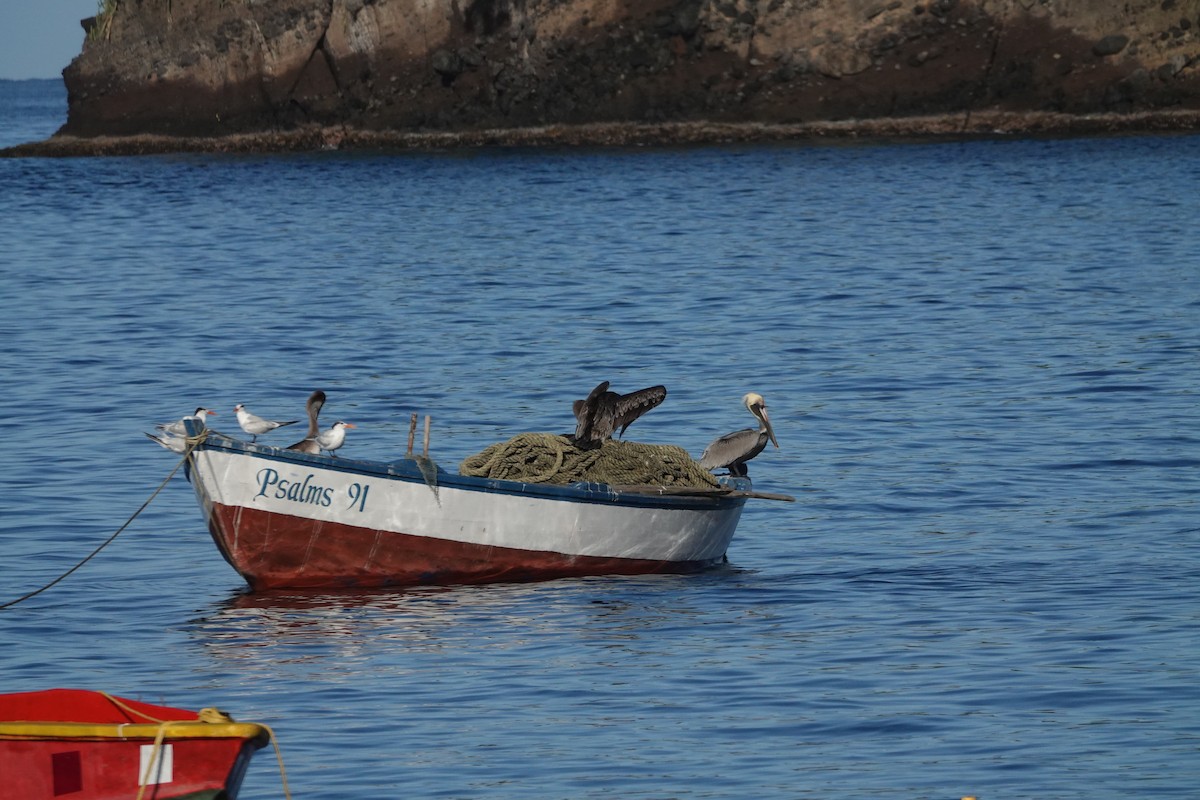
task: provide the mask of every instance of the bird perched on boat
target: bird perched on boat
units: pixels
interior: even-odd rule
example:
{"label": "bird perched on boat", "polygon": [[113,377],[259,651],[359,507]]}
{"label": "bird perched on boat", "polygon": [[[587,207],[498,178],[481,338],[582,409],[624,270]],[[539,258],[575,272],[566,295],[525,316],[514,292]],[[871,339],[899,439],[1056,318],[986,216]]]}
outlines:
{"label": "bird perched on boat", "polygon": [[316,442],[317,437],[321,434],[318,423],[318,415],[326,399],[325,392],[318,390],[312,393],[306,402],[306,406],[309,423],[308,434],[303,440],[287,447],[288,450],[294,450],[315,455],[320,455],[320,449]]}
{"label": "bird perched on boat", "polygon": [[165,433],[160,436],[148,433],[143,433],[146,437],[155,442],[166,449],[178,454],[183,454],[188,446],[185,438]]}
{"label": "bird perched on boat", "polygon": [[748,475],[747,462],[757,456],[765,447],[768,440],[778,448],[780,448],[773,432],[764,398],[759,394],[752,392],[743,396],[743,403],[759,422],[759,427],[740,430],[722,436],[713,441],[704,451],[699,461],[701,467],[707,469],[729,468],[729,475],[744,477]]}
{"label": "bird perched on boat", "polygon": [[281,422],[265,419],[252,413],[242,404],[237,404],[234,409],[239,424],[243,431],[252,435],[252,442],[256,441],[257,435],[267,433],[284,426],[295,424],[299,420],[294,420]]}
{"label": "bird perched on boat", "polygon": [[[186,431],[183,419],[170,423],[158,424],[155,428],[163,433],[175,436],[182,436],[186,435]],[[203,407],[198,407],[193,415],[199,419],[202,428],[206,426],[206,420],[208,416],[215,416],[218,414],[214,411]]]}
{"label": "bird perched on boat", "polygon": [[342,447],[345,441],[346,429],[356,428],[354,424],[341,421],[336,421],[333,426],[316,437],[315,441],[319,448],[327,452],[332,457],[336,457],[333,452]]}
{"label": "bird perched on boat", "polygon": [[618,435],[622,436],[631,423],[647,412],[663,402],[667,393],[665,386],[659,385],[624,394],[608,391],[609,381],[604,381],[597,385],[585,400],[576,400],[573,405],[577,426],[573,441],[576,446],[585,449],[601,445],[605,441],[612,438],[614,431],[620,430]]}

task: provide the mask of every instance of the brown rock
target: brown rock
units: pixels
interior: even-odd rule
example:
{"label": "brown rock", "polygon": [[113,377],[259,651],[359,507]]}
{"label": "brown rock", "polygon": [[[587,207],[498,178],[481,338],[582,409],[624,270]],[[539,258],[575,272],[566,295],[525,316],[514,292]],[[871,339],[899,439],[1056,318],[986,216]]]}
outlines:
{"label": "brown rock", "polygon": [[[468,138],[485,131],[559,125],[639,125],[651,120],[693,132],[726,125],[779,126],[928,116],[977,118],[988,113],[1051,115],[1145,114],[1164,109],[1200,110],[1200,41],[1165,3],[1084,3],[1062,0],[997,3],[990,0],[873,0],[642,0],[636,3],[587,0],[274,0],[269,3],[129,0],[93,23],[82,53],[65,71],[70,112],[63,136],[243,136],[260,143],[328,142],[328,137],[289,135],[312,126],[404,136],[441,132]],[[345,147],[357,138],[338,134]]]}
{"label": "brown rock", "polygon": [[1117,54],[1124,50],[1129,42],[1129,37],[1122,34],[1113,34],[1104,37],[1092,47],[1092,52],[1098,57],[1104,57]]}

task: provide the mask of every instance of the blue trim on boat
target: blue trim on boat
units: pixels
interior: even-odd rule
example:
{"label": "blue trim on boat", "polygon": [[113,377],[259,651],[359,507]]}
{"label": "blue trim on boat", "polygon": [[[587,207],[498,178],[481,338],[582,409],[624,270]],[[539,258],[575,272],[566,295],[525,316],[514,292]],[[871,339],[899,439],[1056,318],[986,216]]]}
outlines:
{"label": "blue trim on boat", "polygon": [[[478,492],[524,496],[573,502],[610,504],[638,508],[657,508],[711,510],[737,506],[745,503],[746,497],[723,494],[660,494],[620,491],[605,483],[578,483],[564,486],[458,475],[435,465],[435,486]],[[390,462],[362,460],[311,454],[236,439],[207,428],[207,438],[196,448],[247,454],[267,460],[300,465],[308,465],[345,473],[423,484],[428,483],[417,459],[405,458]],[[720,478],[722,488],[738,491],[752,491],[752,485],[749,478]]]}

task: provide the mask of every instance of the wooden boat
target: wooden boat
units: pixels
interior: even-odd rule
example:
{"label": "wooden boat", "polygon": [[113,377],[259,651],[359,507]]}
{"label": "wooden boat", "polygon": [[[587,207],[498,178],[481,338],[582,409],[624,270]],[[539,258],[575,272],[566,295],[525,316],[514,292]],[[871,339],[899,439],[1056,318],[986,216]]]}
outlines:
{"label": "wooden boat", "polygon": [[89,690],[53,689],[42,691],[0,694],[0,796],[15,798],[69,797],[73,800],[136,800],[235,800],[252,754],[270,741],[269,729],[254,723],[235,723],[214,709],[197,712],[140,702]]}
{"label": "wooden boat", "polygon": [[531,580],[588,575],[697,571],[723,561],[748,497],[761,497],[744,478],[716,489],[668,491],[659,487],[616,487],[603,484],[548,485],[456,475],[409,457],[389,463],[306,454],[234,439],[188,422],[193,440],[203,433],[190,458],[189,475],[214,540],[226,559],[255,590],[286,588],[371,588],[425,584],[452,584]]}

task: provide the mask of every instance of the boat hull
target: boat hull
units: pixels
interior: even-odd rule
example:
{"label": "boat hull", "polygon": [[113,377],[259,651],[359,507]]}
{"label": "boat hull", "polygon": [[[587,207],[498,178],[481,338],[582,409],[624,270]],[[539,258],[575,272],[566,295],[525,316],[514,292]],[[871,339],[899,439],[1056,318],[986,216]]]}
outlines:
{"label": "boat hull", "polygon": [[194,454],[189,474],[215,543],[228,561],[255,590],[290,588],[372,588],[392,586],[523,581],[587,575],[698,571],[722,561],[740,518],[745,499],[721,492],[670,495],[628,491],[602,485],[563,487],[465,477],[428,469],[410,459],[388,464],[309,455],[241,442],[211,433]]}
{"label": "boat hull", "polygon": [[252,723],[204,722],[194,712],[146,704],[84,690],[57,690],[0,695],[0,775],[4,776],[0,796],[16,798],[67,797],[79,800],[129,800],[140,795],[147,800],[235,800],[254,752],[270,741],[268,729]]}
{"label": "boat hull", "polygon": [[68,797],[74,800],[131,800],[138,796],[141,777],[149,763],[151,767],[148,781],[142,795],[143,800],[235,800],[255,748],[239,740],[167,740],[156,749],[153,738],[98,741],[65,737],[39,741],[11,741],[0,738],[0,774],[5,775],[3,797],[34,798]]}

